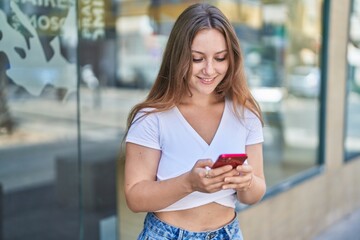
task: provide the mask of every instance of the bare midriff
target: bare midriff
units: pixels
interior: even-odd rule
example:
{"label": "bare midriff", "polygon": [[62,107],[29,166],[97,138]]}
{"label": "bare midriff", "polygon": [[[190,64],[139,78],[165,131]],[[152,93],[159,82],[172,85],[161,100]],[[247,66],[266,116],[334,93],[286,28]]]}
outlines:
{"label": "bare midriff", "polygon": [[205,205],[194,208],[184,210],[161,212],[156,212],[155,215],[161,220],[166,223],[170,225],[190,231],[195,232],[209,231],[218,229],[224,226],[229,223],[233,220],[235,216],[235,212],[233,208],[227,207],[213,202]]}

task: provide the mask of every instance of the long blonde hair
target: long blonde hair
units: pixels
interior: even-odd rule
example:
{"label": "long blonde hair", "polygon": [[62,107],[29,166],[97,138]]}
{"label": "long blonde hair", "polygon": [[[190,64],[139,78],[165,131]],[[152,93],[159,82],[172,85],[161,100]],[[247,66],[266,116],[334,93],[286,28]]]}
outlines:
{"label": "long blonde hair", "polygon": [[127,129],[129,129],[137,113],[144,108],[152,108],[154,112],[158,112],[165,111],[177,105],[186,91],[190,94],[188,82],[192,69],[192,60],[191,47],[193,39],[198,32],[204,29],[215,29],[221,32],[225,38],[226,44],[229,51],[229,68],[222,82],[217,86],[216,91],[220,96],[227,97],[233,101],[235,113],[238,106],[242,106],[247,108],[251,111],[263,122],[260,107],[252,95],[247,84],[243,64],[243,56],[242,56],[239,42],[232,25],[223,13],[217,7],[204,3],[199,3],[190,6],[182,12],[176,21],[171,32],[165,49],[161,66],[155,82],[150,91],[145,101],[135,105],[128,116]]}

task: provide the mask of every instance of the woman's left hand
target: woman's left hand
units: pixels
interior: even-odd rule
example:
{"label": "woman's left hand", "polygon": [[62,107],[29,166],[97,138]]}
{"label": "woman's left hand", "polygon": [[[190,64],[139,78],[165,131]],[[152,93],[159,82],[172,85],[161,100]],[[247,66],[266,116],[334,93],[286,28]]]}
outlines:
{"label": "woman's left hand", "polygon": [[233,170],[234,175],[230,177],[226,177],[224,180],[223,189],[233,189],[237,191],[247,191],[251,187],[254,176],[253,169],[251,165],[245,164],[243,165],[237,166],[237,168]]}

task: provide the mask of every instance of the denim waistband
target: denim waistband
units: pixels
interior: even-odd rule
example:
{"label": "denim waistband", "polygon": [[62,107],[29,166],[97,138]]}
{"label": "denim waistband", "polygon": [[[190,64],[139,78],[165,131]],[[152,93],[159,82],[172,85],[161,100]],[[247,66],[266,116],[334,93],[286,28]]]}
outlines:
{"label": "denim waistband", "polygon": [[[172,239],[176,240],[185,239],[220,240],[243,240],[237,216],[229,223],[222,227],[218,229],[210,231],[198,232],[194,232],[185,230],[168,224],[162,221],[153,213],[148,213],[145,219],[144,224],[144,229],[138,240],[147,239],[145,234],[155,234],[156,236],[160,236],[164,239]],[[142,235],[145,238],[141,238]]]}

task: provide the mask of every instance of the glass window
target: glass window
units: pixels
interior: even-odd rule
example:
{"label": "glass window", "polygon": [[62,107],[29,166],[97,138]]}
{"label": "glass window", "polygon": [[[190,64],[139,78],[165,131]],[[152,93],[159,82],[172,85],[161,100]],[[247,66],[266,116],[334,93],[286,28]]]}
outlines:
{"label": "glass window", "polygon": [[359,27],[360,23],[360,0],[352,0],[352,6],[350,16],[349,40],[348,45],[348,54],[347,52],[348,60],[348,69],[347,92],[347,102],[346,106],[347,110],[346,122],[345,131],[346,138],[345,139],[345,143],[346,159],[349,159],[356,155],[360,155],[360,130],[358,126],[359,124],[360,115],[359,111],[360,105],[360,31]]}
{"label": "glass window", "polygon": [[[59,1],[27,1],[14,0],[0,2],[0,214],[0,238],[9,239],[116,239],[116,208],[115,169],[120,140],[117,112],[113,111],[121,100],[122,96],[109,91],[107,100],[101,101],[99,87],[106,84],[111,85],[113,69],[111,55],[114,44],[114,30],[110,30],[112,14],[109,1],[97,0],[80,2],[78,15],[76,3],[81,1],[65,0]],[[78,32],[77,19],[81,20],[81,27]]]}
{"label": "glass window", "polygon": [[239,5],[234,1],[232,10],[238,8],[238,14],[234,15],[232,19],[245,55],[245,62],[249,85],[262,108],[265,118],[265,131],[264,154],[265,172],[268,186],[271,187],[317,165],[318,161],[317,154],[319,143],[319,101],[321,84],[320,61],[322,35],[322,1],[242,1]]}
{"label": "glass window", "polygon": [[[77,147],[76,102],[73,97],[77,88],[76,53],[77,35],[75,11],[75,5],[65,1],[60,1],[50,6],[38,1],[1,1],[0,6],[0,148],[0,183],[2,187],[3,218],[0,222],[2,226],[4,239],[57,239],[62,238],[70,239],[78,236],[78,204],[79,194],[77,187],[79,180],[77,173]],[[71,168],[65,168],[66,160],[71,160]],[[74,155],[72,159],[64,157],[65,152]]]}

